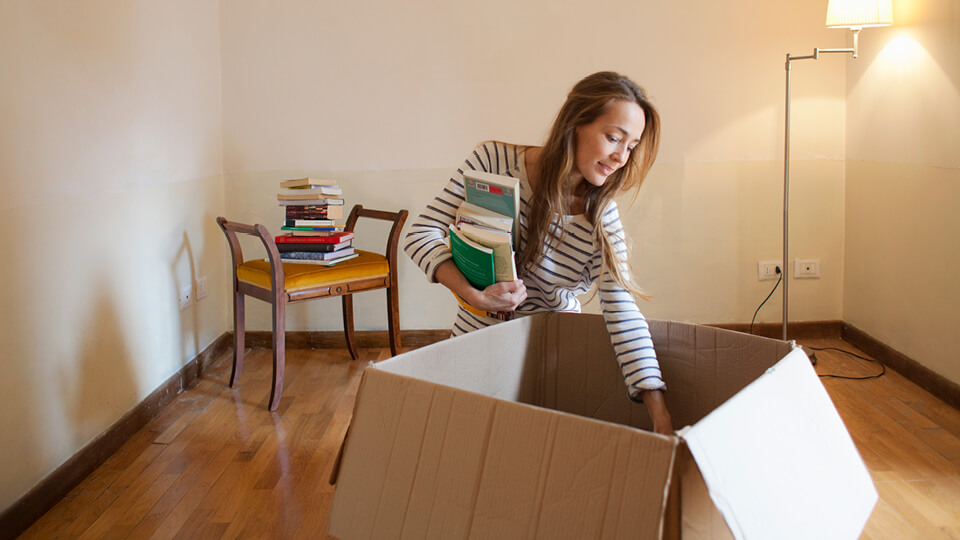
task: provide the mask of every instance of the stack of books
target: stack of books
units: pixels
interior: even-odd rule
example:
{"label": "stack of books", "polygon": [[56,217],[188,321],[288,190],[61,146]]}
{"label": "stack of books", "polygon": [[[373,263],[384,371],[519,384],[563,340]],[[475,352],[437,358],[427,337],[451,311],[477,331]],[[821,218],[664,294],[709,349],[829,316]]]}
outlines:
{"label": "stack of books", "polygon": [[[465,200],[458,209],[455,221],[449,228],[450,245],[454,262],[470,283],[478,289],[483,289],[494,283],[517,280],[515,255],[517,219],[519,214],[519,179],[477,171],[464,171]],[[465,303],[458,295],[457,300],[469,311],[479,315],[486,315]]]}
{"label": "stack of books", "polygon": [[279,204],[285,209],[285,219],[280,231],[284,232],[274,239],[283,262],[290,262],[330,266],[358,256],[352,245],[354,233],[345,231],[342,223],[344,202],[341,189],[335,181],[311,178],[301,178],[281,182],[277,197]]}

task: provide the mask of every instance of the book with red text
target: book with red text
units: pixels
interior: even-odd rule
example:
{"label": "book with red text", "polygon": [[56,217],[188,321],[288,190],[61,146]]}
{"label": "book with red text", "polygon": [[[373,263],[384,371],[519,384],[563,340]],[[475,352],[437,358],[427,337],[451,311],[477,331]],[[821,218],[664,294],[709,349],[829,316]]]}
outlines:
{"label": "book with red text", "polygon": [[284,243],[339,243],[344,241],[353,239],[354,232],[345,231],[345,232],[333,234],[325,236],[295,236],[288,234],[279,235],[275,237],[275,243],[279,244]]}

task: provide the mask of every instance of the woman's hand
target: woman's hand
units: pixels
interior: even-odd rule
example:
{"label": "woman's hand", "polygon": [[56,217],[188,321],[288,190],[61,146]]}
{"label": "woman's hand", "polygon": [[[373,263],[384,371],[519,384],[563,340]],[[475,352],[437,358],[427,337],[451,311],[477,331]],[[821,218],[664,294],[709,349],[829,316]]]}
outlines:
{"label": "woman's hand", "polygon": [[435,273],[435,279],[472,306],[489,312],[508,311],[514,311],[518,305],[526,299],[527,295],[525,286],[522,280],[507,282],[496,283],[481,291],[473,287],[462,274],[452,259],[444,262],[438,267]]}
{"label": "woman's hand", "polygon": [[513,311],[526,299],[527,295],[526,288],[522,280],[517,280],[509,282],[502,282],[491,285],[465,301],[477,308],[491,312],[508,311]]}
{"label": "woman's hand", "polygon": [[653,432],[665,435],[674,435],[671,418],[665,404],[662,391],[658,390],[645,390],[640,393],[641,400],[642,399],[653,422]]}

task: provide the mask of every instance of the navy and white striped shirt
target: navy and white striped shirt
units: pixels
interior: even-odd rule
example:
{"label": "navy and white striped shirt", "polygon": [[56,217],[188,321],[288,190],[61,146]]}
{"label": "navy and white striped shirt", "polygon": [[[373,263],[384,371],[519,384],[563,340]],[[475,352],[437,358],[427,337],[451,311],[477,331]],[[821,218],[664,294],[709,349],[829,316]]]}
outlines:
{"label": "navy and white striped shirt", "polygon": [[[577,296],[585,293],[599,280],[599,295],[601,307],[621,371],[632,396],[643,390],[661,389],[665,387],[646,320],[639,310],[632,295],[617,283],[612,274],[602,269],[602,255],[593,238],[594,229],[585,215],[562,216],[563,238],[561,243],[547,254],[537,267],[521,275],[527,290],[527,299],[517,307],[517,315],[548,311],[581,312],[581,306]],[[426,208],[412,224],[404,242],[404,250],[425,273],[431,282],[436,282],[435,273],[438,266],[452,257],[445,239],[450,224],[454,222],[456,211],[465,198],[462,172],[467,169],[478,170],[515,177],[520,180],[520,204],[519,245],[521,251],[526,242],[528,212],[532,191],[527,179],[522,148],[498,142],[486,142],[475,149],[444,189]],[[602,226],[621,260],[625,260],[627,252],[624,233],[616,204],[612,202],[602,215]],[[455,336],[498,323],[496,319],[476,316],[461,307],[453,327]]]}

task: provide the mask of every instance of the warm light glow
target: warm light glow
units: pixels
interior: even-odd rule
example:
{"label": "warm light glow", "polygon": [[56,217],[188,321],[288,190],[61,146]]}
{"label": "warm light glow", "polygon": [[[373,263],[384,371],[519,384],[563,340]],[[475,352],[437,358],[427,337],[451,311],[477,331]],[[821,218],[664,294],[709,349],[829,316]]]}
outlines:
{"label": "warm light glow", "polygon": [[832,28],[859,28],[875,26],[890,26],[893,22],[892,0],[829,0],[826,18],[826,26]]}

